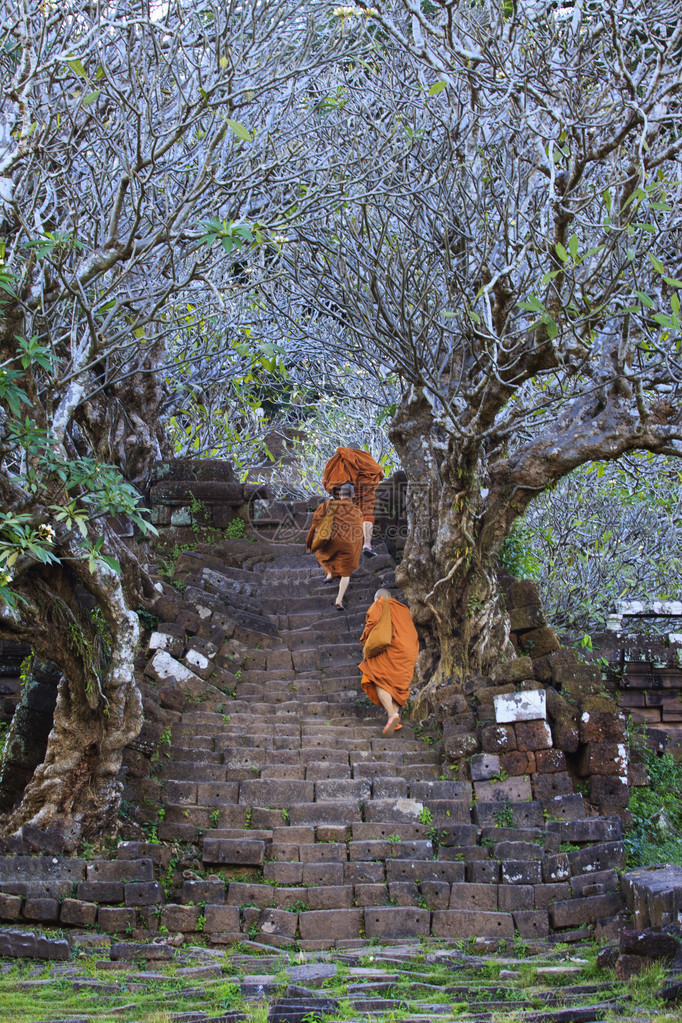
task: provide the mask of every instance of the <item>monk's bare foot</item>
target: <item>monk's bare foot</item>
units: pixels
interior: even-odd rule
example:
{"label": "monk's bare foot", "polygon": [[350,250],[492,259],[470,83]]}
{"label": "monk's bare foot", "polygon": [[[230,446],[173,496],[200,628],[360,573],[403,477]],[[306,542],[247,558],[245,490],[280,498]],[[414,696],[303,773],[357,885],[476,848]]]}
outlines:
{"label": "monk's bare foot", "polygon": [[399,714],[396,713],[390,717],[385,727],[383,728],[382,733],[383,736],[389,736],[393,734],[400,726]]}
{"label": "monk's bare foot", "polygon": [[333,577],[331,573],[326,573],[325,576],[325,580],[329,582],[330,581],[332,581]]}

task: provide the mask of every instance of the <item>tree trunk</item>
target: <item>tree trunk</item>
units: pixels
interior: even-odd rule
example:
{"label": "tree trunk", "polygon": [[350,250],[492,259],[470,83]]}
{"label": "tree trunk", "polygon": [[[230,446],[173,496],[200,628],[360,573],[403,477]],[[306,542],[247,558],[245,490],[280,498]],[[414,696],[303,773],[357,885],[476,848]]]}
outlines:
{"label": "tree trunk", "polygon": [[501,517],[496,527],[484,524],[491,497],[483,451],[444,433],[436,424],[431,405],[422,393],[414,393],[401,404],[391,427],[391,436],[408,479],[407,497],[408,533],[402,560],[395,574],[426,644],[417,665],[417,684],[420,688],[414,700],[415,715],[424,716],[434,691],[444,685],[460,682],[469,674],[486,674],[497,661],[516,657],[509,635],[509,625],[497,579],[497,555],[509,527]]}
{"label": "tree trunk", "polygon": [[15,631],[15,638],[23,634],[32,644],[37,654],[58,664],[63,672],[45,758],[26,787],[20,805],[12,814],[7,828],[14,832],[27,822],[58,835],[67,849],[74,850],[82,839],[111,829],[118,813],[122,784],[116,779],[121,765],[123,748],[137,736],[142,724],[142,703],[134,676],[134,656],[139,633],[138,616],[127,608],[118,574],[99,560],[91,571],[74,541],[68,564],[95,599],[108,628],[105,646],[110,642],[110,650],[101,650],[101,638],[92,618],[73,601],[73,580],[66,578],[66,568],[38,573],[23,591],[30,603],[22,608],[22,627]]}

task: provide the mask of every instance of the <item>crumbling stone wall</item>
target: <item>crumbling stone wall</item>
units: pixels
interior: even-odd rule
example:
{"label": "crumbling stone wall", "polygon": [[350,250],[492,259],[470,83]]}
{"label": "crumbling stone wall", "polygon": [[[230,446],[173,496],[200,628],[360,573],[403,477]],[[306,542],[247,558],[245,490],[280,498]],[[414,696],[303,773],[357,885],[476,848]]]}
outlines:
{"label": "crumbling stone wall", "polygon": [[[509,779],[510,798],[544,800],[580,792],[601,815],[617,814],[627,821],[629,794],[625,720],[615,700],[603,688],[599,666],[579,662],[573,650],[563,648],[545,618],[536,583],[530,580],[516,581],[503,579],[512,627],[512,641],[520,656],[514,661],[500,662],[490,676],[471,676],[461,685],[447,686],[434,694],[432,711],[443,719],[443,740],[447,757],[473,778],[472,769],[486,772],[479,778]],[[487,759],[473,759],[476,754],[483,754]]]}

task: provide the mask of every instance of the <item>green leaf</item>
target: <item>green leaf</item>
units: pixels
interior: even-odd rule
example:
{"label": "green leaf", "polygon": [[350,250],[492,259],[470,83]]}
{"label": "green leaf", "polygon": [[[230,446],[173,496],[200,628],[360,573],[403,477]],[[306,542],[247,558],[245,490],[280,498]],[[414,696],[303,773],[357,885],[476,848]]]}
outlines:
{"label": "green leaf", "polygon": [[554,278],[564,271],[558,270],[554,271],[550,271],[544,274],[541,280],[541,284],[543,285],[554,279]]}
{"label": "green leaf", "polygon": [[428,91],[428,96],[433,96],[437,95],[445,89],[447,85],[447,81],[440,80],[431,86]]}
{"label": "green leaf", "polygon": [[575,260],[578,254],[578,249],[579,243],[577,235],[574,233],[569,240],[569,251],[574,260]]}
{"label": "green leaf", "polygon": [[246,127],[241,123],[228,117],[227,122],[228,126],[237,137],[245,141],[252,141],[252,135]]}
{"label": "green leaf", "polygon": [[668,277],[663,277],[664,282],[668,284],[669,286],[677,288],[682,288],[682,280],[674,278]]}
{"label": "green leaf", "polygon": [[655,256],[649,251],[648,255],[653,267],[659,274],[663,275],[665,272],[665,268],[663,262]]}
{"label": "green leaf", "polygon": [[84,97],[83,101],[83,105],[89,105],[95,102],[100,95],[102,91],[101,89],[97,89]]}
{"label": "green leaf", "polygon": [[73,58],[66,61],[67,65],[79,76],[83,78],[87,78],[87,73],[81,61],[77,58]]}
{"label": "green leaf", "polygon": [[100,555],[101,559],[112,569],[119,574],[121,573],[121,566],[119,562],[114,558],[110,556],[106,555]]}
{"label": "green leaf", "polygon": [[561,261],[565,263],[569,261],[569,256],[567,251],[563,245],[558,241],[555,245],[555,250]]}
{"label": "green leaf", "polygon": [[648,308],[653,308],[654,304],[653,300],[646,294],[640,291],[635,290],[635,293],[640,300],[641,303]]}

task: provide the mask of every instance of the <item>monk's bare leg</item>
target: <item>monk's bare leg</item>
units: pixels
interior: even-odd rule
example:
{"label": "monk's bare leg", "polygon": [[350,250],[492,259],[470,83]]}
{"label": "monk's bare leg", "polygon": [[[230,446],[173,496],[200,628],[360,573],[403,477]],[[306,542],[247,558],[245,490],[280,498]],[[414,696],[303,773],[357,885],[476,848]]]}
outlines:
{"label": "monk's bare leg", "polygon": [[[376,690],[377,696],[388,717],[387,724],[383,731],[383,734],[391,734],[396,728],[399,723],[399,707],[387,691],[376,685]],[[388,728],[392,723],[393,727]]]}
{"label": "monk's bare leg", "polygon": [[342,606],[344,597],[348,588],[349,582],[350,577],[341,577],[339,583],[339,588],[337,596],[335,603],[337,607]]}
{"label": "monk's bare leg", "polygon": [[371,550],[372,548],[373,522],[369,521],[363,521],[363,550]]}

